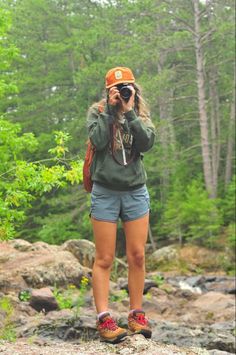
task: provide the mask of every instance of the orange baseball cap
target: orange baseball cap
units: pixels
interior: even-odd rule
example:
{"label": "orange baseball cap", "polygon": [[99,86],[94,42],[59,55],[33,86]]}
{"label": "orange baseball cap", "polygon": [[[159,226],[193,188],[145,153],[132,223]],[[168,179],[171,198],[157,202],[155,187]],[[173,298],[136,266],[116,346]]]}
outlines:
{"label": "orange baseball cap", "polygon": [[135,81],[134,75],[130,69],[125,67],[117,67],[110,69],[107,73],[105,79],[107,89],[117,84],[124,83],[134,83]]}

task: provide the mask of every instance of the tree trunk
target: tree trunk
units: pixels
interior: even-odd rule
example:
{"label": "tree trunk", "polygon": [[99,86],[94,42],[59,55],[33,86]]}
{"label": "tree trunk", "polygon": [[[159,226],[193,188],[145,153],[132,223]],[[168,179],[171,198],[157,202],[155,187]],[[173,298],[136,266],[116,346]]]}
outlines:
{"label": "tree trunk", "polygon": [[208,121],[205,98],[206,97],[205,92],[204,66],[204,58],[201,38],[200,25],[200,19],[199,0],[193,0],[194,16],[194,23],[195,33],[194,37],[196,58],[197,74],[198,100],[200,125],[201,143],[203,163],[203,169],[206,188],[208,192],[210,198],[214,198],[214,191],[213,184],[212,169],[210,152],[208,132]]}
{"label": "tree trunk", "polygon": [[[229,123],[228,134],[227,153],[226,160],[225,179],[225,191],[227,188],[227,186],[231,180],[232,176],[232,166],[233,156],[235,137],[235,80],[233,82],[232,100],[231,105],[231,109]],[[234,77],[235,79],[235,74],[234,73]]]}
{"label": "tree trunk", "polygon": [[[217,197],[218,184],[218,180],[220,161],[221,146],[220,141],[221,143],[220,130],[220,108],[218,90],[217,86],[218,74],[217,68],[213,60],[213,62],[209,69],[209,92],[210,100],[211,106],[210,104],[211,118],[211,140],[212,162],[212,168],[213,190],[213,196]],[[213,52],[211,45],[211,38],[212,40],[211,32],[214,26],[213,21],[212,10],[213,4],[212,0],[207,0],[206,2],[209,27],[208,33],[210,33],[208,40],[209,44],[208,45],[210,52]]]}
{"label": "tree trunk", "polygon": [[148,236],[150,240],[151,245],[154,252],[156,249],[156,245],[153,237],[151,227],[149,223],[148,234]]}
{"label": "tree trunk", "polygon": [[[175,144],[175,137],[173,125],[171,121],[172,116],[173,104],[173,91],[163,88],[162,95],[160,96],[158,101],[159,105],[160,129],[160,144],[162,148],[162,163],[161,186],[162,184],[161,191],[161,200],[164,205],[167,196],[167,192],[169,188],[171,170],[170,172],[170,159],[173,159],[173,156],[170,156],[170,150]],[[160,59],[158,63],[158,73],[161,74],[164,66],[164,57],[160,56]],[[171,149],[174,151],[176,149]]]}
{"label": "tree trunk", "polygon": [[217,74],[214,67],[210,70],[210,89],[209,87],[211,102],[211,136],[212,158],[212,168],[213,190],[213,196],[215,197],[217,196],[218,180],[218,176],[220,160],[220,129],[219,106],[219,99],[217,89],[216,80]]}

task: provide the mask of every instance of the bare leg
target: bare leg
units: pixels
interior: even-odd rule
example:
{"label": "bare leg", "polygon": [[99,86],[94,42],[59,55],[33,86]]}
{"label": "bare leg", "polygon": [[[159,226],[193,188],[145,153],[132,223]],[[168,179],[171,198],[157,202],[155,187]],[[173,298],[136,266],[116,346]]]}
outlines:
{"label": "bare leg", "polygon": [[145,271],[145,246],[147,239],[148,233],[149,213],[143,217],[134,221],[124,222],[124,229],[126,237],[126,252],[129,268],[128,281],[130,301],[130,309],[142,308],[142,301],[144,285]]}
{"label": "bare leg", "polygon": [[99,221],[92,218],[92,222],[95,242],[96,250],[95,259],[93,267],[92,280],[93,290],[93,294],[96,308],[98,313],[109,310],[108,309],[109,285],[110,273],[115,253],[116,236],[117,224],[115,223]]}

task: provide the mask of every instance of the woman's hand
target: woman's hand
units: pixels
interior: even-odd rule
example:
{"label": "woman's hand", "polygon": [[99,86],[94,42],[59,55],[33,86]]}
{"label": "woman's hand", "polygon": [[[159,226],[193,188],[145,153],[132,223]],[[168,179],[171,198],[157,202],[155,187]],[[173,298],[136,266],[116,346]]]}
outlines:
{"label": "woman's hand", "polygon": [[112,106],[120,105],[120,107],[121,111],[126,112],[127,112],[133,109],[134,108],[135,90],[133,86],[132,85],[128,86],[132,93],[130,98],[128,102],[125,101],[121,96],[119,91],[116,86],[110,88],[109,92],[108,103],[109,104]]}
{"label": "woman's hand", "polygon": [[120,103],[121,100],[119,90],[118,92],[117,86],[116,88],[115,86],[110,88],[109,93],[108,104],[112,105],[110,106],[115,106]]}

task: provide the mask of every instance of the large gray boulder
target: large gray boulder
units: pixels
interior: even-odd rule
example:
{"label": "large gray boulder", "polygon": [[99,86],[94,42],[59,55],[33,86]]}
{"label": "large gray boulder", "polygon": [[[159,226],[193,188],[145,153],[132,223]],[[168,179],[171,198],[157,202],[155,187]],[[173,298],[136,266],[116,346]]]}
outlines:
{"label": "large gray boulder", "polygon": [[92,268],[94,260],[95,254],[95,244],[92,242],[88,240],[84,239],[71,239],[62,244],[61,247],[62,250],[68,251],[74,255],[78,260],[80,264],[86,267],[91,268]]}
{"label": "large gray boulder", "polygon": [[175,245],[171,245],[159,249],[155,251],[155,252],[151,254],[151,258],[154,263],[160,264],[166,262],[173,261],[177,260],[179,256],[178,253],[177,247]]}
{"label": "large gray boulder", "polygon": [[91,277],[91,270],[88,268],[81,265],[76,257],[70,251],[62,250],[59,246],[51,245],[38,245],[39,242],[31,245],[16,240],[13,242],[4,242],[0,243],[0,291],[7,293],[10,291],[18,292],[28,287],[37,288],[48,286],[65,286],[69,284],[73,284],[79,287],[82,276],[85,276],[89,278]]}
{"label": "large gray boulder", "polygon": [[[87,267],[92,269],[95,257],[95,244],[92,242],[88,240],[84,239],[73,239],[67,241],[60,246],[61,250],[68,251],[74,255],[82,266]],[[127,270],[127,263],[122,260],[118,258],[115,258],[113,265],[112,271],[112,275],[117,276],[123,275],[126,274]]]}

